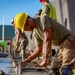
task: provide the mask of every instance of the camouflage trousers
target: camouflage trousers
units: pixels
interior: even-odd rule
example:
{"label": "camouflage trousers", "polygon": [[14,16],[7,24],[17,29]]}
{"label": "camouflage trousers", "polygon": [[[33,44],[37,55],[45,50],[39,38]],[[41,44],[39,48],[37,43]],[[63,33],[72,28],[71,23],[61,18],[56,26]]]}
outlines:
{"label": "camouflage trousers", "polygon": [[65,67],[63,66],[68,66],[73,69],[74,67],[75,69],[74,64],[75,66],[75,36],[72,34],[71,34],[67,36],[64,42],[59,45],[59,49],[55,56],[54,57],[51,63],[51,67],[52,66],[59,69],[60,68]]}

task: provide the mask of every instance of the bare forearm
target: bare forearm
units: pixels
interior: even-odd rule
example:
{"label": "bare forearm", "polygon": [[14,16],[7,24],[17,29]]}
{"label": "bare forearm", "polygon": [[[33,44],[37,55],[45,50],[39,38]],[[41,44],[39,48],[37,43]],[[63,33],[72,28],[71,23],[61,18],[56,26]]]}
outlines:
{"label": "bare forearm", "polygon": [[47,28],[49,29],[45,30],[44,35],[45,39],[44,40],[44,46],[43,50],[44,48],[44,54],[43,52],[44,58],[48,59],[47,58],[50,52],[51,48],[51,29]]}
{"label": "bare forearm", "polygon": [[30,62],[34,59],[39,56],[42,51],[41,47],[40,49],[36,48],[32,54],[24,61],[28,63]]}
{"label": "bare forearm", "polygon": [[17,42],[19,42],[20,34],[17,34]]}
{"label": "bare forearm", "polygon": [[47,42],[44,42],[44,53],[43,51],[44,58],[48,58],[48,56],[51,51],[51,43],[49,41],[45,41]]}

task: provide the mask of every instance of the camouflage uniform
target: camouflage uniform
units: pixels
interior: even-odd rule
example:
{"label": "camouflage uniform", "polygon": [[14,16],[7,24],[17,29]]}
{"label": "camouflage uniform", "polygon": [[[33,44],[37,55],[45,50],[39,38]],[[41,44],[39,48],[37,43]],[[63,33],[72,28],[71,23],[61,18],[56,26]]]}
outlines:
{"label": "camouflage uniform", "polygon": [[[28,40],[26,35],[24,31],[23,34],[20,29],[16,28],[15,29],[15,34],[16,34],[12,41],[12,48],[14,53],[14,50],[17,54],[18,53],[23,50],[23,55],[25,58],[25,51],[28,44]],[[16,39],[18,39],[17,34],[18,31],[19,33],[19,40]]]}
{"label": "camouflage uniform", "polygon": [[[64,42],[63,40],[61,44],[60,42],[59,49],[53,60],[51,64],[52,67],[53,65],[53,67],[58,69],[61,68],[60,70],[63,68],[61,67],[67,66],[68,66],[72,69],[75,68],[75,36],[72,34],[70,34],[64,38]],[[62,65],[63,66],[61,66],[61,65]]]}
{"label": "camouflage uniform", "polygon": [[51,28],[51,37],[52,35],[51,41],[54,46],[58,46],[59,48],[59,49],[58,53],[57,53],[55,58],[53,60],[51,64],[55,67],[59,68],[58,69],[65,66],[71,66],[71,68],[73,64],[74,66],[75,60],[75,37],[70,30],[67,29],[62,25],[51,18],[49,16],[43,15],[43,16],[35,18],[35,20],[37,24],[36,28],[34,30],[35,44],[36,46],[43,45],[44,38],[43,31],[48,28]]}

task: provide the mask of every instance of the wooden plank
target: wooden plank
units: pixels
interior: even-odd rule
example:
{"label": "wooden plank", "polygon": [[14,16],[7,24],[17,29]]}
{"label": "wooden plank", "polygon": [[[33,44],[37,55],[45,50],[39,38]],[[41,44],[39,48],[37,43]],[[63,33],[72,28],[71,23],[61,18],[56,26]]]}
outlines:
{"label": "wooden plank", "polygon": [[[27,75],[47,75],[48,74],[48,70],[42,68],[37,66],[33,63],[34,64],[31,63],[29,64],[27,65],[29,66],[22,67],[23,69],[22,74]],[[16,74],[18,74],[18,67],[16,66],[20,60],[19,58],[17,59],[16,59],[12,61],[15,71]]]}

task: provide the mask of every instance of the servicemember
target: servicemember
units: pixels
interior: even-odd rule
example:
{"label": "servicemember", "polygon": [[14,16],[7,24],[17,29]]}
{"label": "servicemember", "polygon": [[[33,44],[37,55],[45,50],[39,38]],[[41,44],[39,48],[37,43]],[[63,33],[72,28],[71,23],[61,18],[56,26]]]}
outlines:
{"label": "servicemember", "polygon": [[[44,14],[49,16],[55,20],[57,20],[57,16],[56,16],[56,10],[53,4],[50,2],[50,0],[39,0],[39,2],[41,2],[43,4],[43,7],[38,12],[37,14],[36,13],[34,17],[37,17],[42,15],[44,15]],[[53,51],[51,52],[51,54],[49,54],[49,59],[48,59],[48,63],[52,61],[50,60],[50,55],[52,56],[53,53]],[[31,35],[32,35],[32,34]],[[53,49],[52,49],[53,50]],[[56,51],[56,50],[55,50]]]}
{"label": "servicemember", "polygon": [[40,1],[43,5],[43,6],[34,17],[40,16],[45,14],[56,20],[57,18],[56,14],[56,10],[52,3],[48,0],[39,0],[39,3]]}
{"label": "servicemember", "polygon": [[56,61],[62,61],[61,68],[61,74],[64,75],[72,75],[72,70],[75,64],[75,37],[70,30],[67,29],[62,25],[48,16],[46,15],[41,16],[34,18],[29,17],[27,13],[20,13],[18,14],[14,17],[14,23],[15,27],[19,28],[19,30],[20,28],[23,33],[25,31],[23,30],[28,31],[33,31],[34,33],[35,43],[36,47],[34,51],[28,58],[21,62],[20,63],[24,66],[26,65],[41,54],[39,53],[42,53],[42,49],[44,51],[43,56],[42,62],[38,65],[42,66],[46,66],[47,62],[47,60],[48,56],[51,51],[51,48],[52,44],[59,47],[59,50],[57,59],[60,59]]}
{"label": "servicemember", "polygon": [[23,56],[25,59],[26,55],[25,57],[26,53],[25,55],[26,47],[27,47],[29,42],[28,43],[28,39],[25,33],[26,32],[22,32],[21,29],[20,29],[16,27],[15,26],[13,21],[15,20],[13,18],[12,23],[15,29],[15,37],[16,41],[13,42],[15,42],[15,46],[16,48],[15,49],[17,53],[22,51],[23,49]]}

